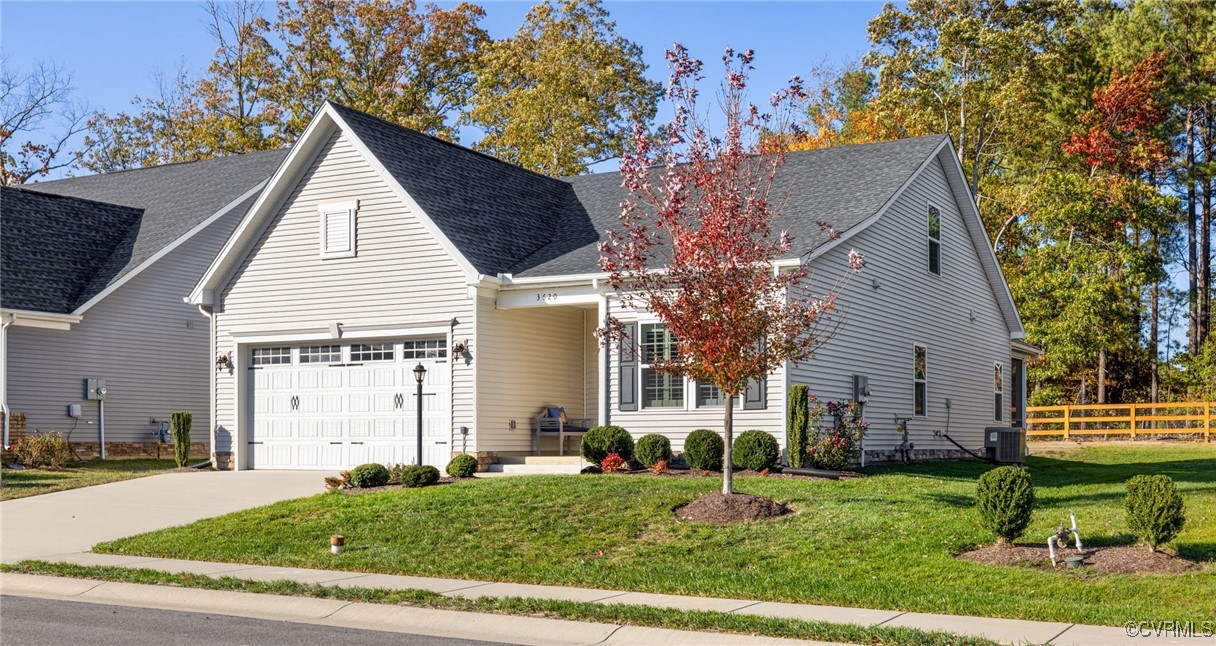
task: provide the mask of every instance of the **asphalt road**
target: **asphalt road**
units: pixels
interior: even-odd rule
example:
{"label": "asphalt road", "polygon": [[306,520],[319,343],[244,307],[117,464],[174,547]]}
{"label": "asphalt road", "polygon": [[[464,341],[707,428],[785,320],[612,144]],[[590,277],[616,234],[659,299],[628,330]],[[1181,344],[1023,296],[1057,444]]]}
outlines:
{"label": "asphalt road", "polygon": [[0,598],[0,646],[229,646],[291,645],[380,646],[487,646],[493,643],[265,620],[220,615],[9,596]]}

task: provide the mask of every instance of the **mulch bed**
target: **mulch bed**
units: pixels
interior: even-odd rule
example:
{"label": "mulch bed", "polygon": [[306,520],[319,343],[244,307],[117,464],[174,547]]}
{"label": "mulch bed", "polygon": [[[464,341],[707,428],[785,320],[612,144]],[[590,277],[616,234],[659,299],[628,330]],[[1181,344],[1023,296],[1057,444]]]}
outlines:
{"label": "mulch bed", "polygon": [[[1083,556],[1084,569],[1103,574],[1174,574],[1187,572],[1200,567],[1197,563],[1162,552],[1151,552],[1145,546],[1121,546],[1084,549],[1079,552],[1072,548],[1056,549],[1059,565],[1054,569],[1065,570],[1063,559],[1074,556]],[[984,564],[1034,568],[1039,569],[1052,569],[1049,551],[1045,544],[1041,546],[1020,544],[1012,546],[987,546],[959,554],[958,559]]]}
{"label": "mulch bed", "polygon": [[688,521],[718,524],[746,523],[771,519],[794,513],[793,509],[769,499],[748,494],[738,493],[730,495],[719,493],[713,493],[704,495],[690,503],[676,507],[673,511],[679,518]]}
{"label": "mulch bed", "polygon": [[[608,475],[637,475],[657,477],[705,477],[709,476],[721,478],[723,474],[719,471],[709,471],[687,468],[670,468],[665,472],[658,474],[652,473],[649,469],[622,469]],[[819,477],[789,474],[778,472],[761,473],[749,470],[734,470],[733,477],[752,478],[757,478],[761,477],[811,481],[826,481],[831,479]],[[841,479],[858,478],[865,477],[865,475],[857,472],[841,471]]]}

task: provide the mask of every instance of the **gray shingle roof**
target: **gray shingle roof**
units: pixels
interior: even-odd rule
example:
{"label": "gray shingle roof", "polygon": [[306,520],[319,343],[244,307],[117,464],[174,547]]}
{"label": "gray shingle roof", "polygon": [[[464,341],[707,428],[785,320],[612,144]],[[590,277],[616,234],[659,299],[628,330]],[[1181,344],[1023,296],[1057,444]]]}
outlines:
{"label": "gray shingle roof", "polygon": [[[45,194],[15,187],[0,187],[0,306],[9,309],[59,313],[69,313],[74,310],[78,297],[92,281],[110,254],[139,222],[143,212],[139,209],[69,197]],[[87,221],[90,226],[79,226]]]}
{"label": "gray shingle roof", "polygon": [[[618,172],[557,179],[544,176],[497,159],[336,104],[330,105],[479,273],[490,275],[548,276],[599,272],[597,243],[603,239],[605,231],[619,226],[620,203],[626,198]],[[826,222],[842,233],[877,212],[941,143],[945,134],[918,138],[792,153],[778,175],[777,189],[788,196],[777,228],[789,230],[797,240],[812,241],[819,231],[818,222]]]}
{"label": "gray shingle roof", "polygon": [[[924,137],[791,153],[776,177],[774,194],[785,198],[775,228],[788,231],[795,237],[795,250],[813,242],[819,234],[819,223],[824,222],[842,233],[874,215],[915,172],[944,139],[945,134]],[[575,190],[578,204],[576,210],[568,210],[552,242],[515,265],[510,271],[517,276],[548,276],[599,272],[597,243],[605,238],[604,231],[619,228],[620,205],[627,196],[618,172],[564,178]]]}
{"label": "gray shingle roof", "polygon": [[491,276],[507,271],[520,260],[550,243],[554,230],[574,206],[574,195],[568,183],[538,174],[497,159],[336,104],[331,104],[341,118],[409,195],[435,223],[478,272]]}
{"label": "gray shingle roof", "polygon": [[[71,197],[137,210],[142,216],[120,230],[124,235],[104,245],[94,245],[78,251],[82,258],[79,262],[95,267],[87,283],[80,286],[73,300],[66,305],[61,298],[39,302],[34,299],[21,308],[52,312],[70,312],[125,276],[146,260],[270,176],[288,152],[284,149],[184,163],[36,183],[24,186],[22,192]],[[8,230],[9,205],[4,205],[5,228],[4,235],[4,307],[17,307],[8,303],[9,292],[35,294],[42,288],[36,285],[26,286],[17,281],[10,283],[8,269],[17,255],[10,256],[10,245],[52,245],[85,239],[98,234],[85,231],[90,228],[110,228],[107,218],[113,216],[104,207],[78,208],[76,218],[49,220],[41,226],[30,225],[23,229]],[[21,275],[34,277],[55,271],[56,261],[50,256],[27,257],[27,263],[48,263],[45,268],[21,267]],[[235,209],[241,213],[253,202],[248,200]],[[86,262],[83,257],[86,253],[94,255]]]}

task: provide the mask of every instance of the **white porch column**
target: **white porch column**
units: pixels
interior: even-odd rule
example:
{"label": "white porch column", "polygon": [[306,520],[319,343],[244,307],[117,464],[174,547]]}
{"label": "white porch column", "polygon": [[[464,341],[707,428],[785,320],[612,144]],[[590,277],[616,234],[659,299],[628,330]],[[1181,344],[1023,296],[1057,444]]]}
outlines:
{"label": "white porch column", "polygon": [[[606,339],[600,338],[597,344],[599,372],[598,405],[598,425],[602,426],[610,423],[610,381],[608,372],[609,368],[609,355],[610,347]],[[608,298],[607,294],[601,294],[598,303],[598,320],[597,329],[603,326],[609,312]]]}

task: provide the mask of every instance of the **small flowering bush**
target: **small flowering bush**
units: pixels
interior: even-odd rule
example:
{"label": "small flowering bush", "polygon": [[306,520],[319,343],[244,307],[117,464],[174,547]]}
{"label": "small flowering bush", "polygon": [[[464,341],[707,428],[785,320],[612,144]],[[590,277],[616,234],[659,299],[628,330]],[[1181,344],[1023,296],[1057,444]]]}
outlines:
{"label": "small flowering bush", "polygon": [[602,461],[600,465],[604,473],[614,473],[616,472],[626,465],[626,460],[617,453],[613,452],[606,456]]}
{"label": "small flowering bush", "polygon": [[28,435],[21,438],[12,446],[12,450],[16,455],[21,464],[29,468],[43,468],[60,469],[67,465],[73,457],[67,440],[59,432],[52,431]]}
{"label": "small flowering bush", "polygon": [[[845,468],[860,458],[860,441],[868,429],[868,423],[861,418],[859,405],[855,402],[831,402],[821,403],[811,394],[810,419],[815,432],[808,445],[808,458],[812,466],[823,469],[838,470]],[[827,425],[820,423],[826,414],[832,417],[832,423]]]}

